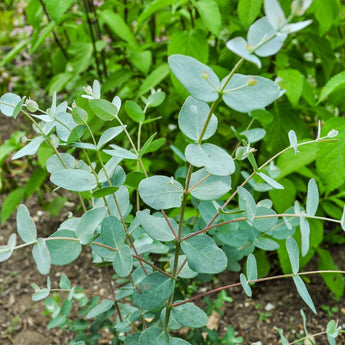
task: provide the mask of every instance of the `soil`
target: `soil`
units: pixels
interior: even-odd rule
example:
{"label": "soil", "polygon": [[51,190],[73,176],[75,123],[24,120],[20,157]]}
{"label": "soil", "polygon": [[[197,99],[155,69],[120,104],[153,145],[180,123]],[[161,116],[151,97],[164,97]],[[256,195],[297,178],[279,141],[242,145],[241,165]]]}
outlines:
{"label": "soil", "polygon": [[[291,279],[284,279],[267,282],[255,285],[252,298],[247,298],[241,288],[234,288],[226,292],[233,298],[233,302],[224,304],[222,316],[212,314],[209,325],[218,329],[218,334],[224,334],[229,325],[233,326],[237,336],[244,337],[243,345],[250,345],[256,342],[263,345],[280,344],[279,337],[274,327],[282,328],[286,337],[292,341],[304,335],[302,319],[300,313],[300,308],[304,310],[307,316],[307,327],[310,335],[324,331],[329,319],[335,319],[345,330],[345,304],[343,298],[339,303],[334,299],[320,276],[314,274],[310,279],[308,289],[317,309],[317,316],[312,313],[299,297]],[[10,259],[0,264],[0,345],[40,345],[44,344],[57,345],[67,344],[74,337],[70,332],[55,328],[48,331],[47,325],[50,320],[48,316],[42,315],[45,309],[44,302],[32,302],[31,297],[33,290],[30,284],[34,283],[42,287],[46,286],[46,278],[38,273],[31,255],[30,248],[26,248],[14,252]],[[110,292],[106,282],[104,270],[92,267],[90,252],[85,248],[79,258],[72,265],[60,267],[54,266],[50,274],[53,287],[58,287],[59,277],[64,273],[69,277],[73,286],[80,285],[87,290],[110,296]],[[25,202],[35,220],[40,237],[49,236],[66,217],[69,210],[66,206],[56,219],[51,219],[49,213],[43,211],[36,197],[32,197]],[[6,243],[10,235],[17,230],[14,215],[5,224],[0,225],[0,245]],[[240,281],[238,274],[226,273],[221,275],[216,283],[208,284],[208,288],[215,287]],[[337,246],[330,249],[333,257],[338,267],[345,268],[345,252],[343,247]],[[13,120],[5,121],[1,116],[0,137],[0,145],[14,129]],[[315,342],[319,345],[328,344],[325,336],[315,337]],[[305,270],[311,270],[316,269],[317,265],[316,259],[312,261]],[[337,344],[345,344],[345,337],[342,333],[337,339]],[[0,205],[5,199],[6,195],[0,195]],[[106,337],[99,344],[108,344]],[[276,275],[277,271],[270,274]]]}

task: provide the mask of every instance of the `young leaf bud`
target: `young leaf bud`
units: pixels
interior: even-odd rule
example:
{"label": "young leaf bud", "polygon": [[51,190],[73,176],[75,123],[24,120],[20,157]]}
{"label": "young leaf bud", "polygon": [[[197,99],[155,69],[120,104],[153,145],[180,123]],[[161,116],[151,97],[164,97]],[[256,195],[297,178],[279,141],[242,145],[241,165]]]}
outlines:
{"label": "young leaf bud", "polygon": [[34,111],[35,113],[38,109],[38,105],[34,100],[28,99],[27,99],[25,103],[26,103],[27,110],[33,113]]}

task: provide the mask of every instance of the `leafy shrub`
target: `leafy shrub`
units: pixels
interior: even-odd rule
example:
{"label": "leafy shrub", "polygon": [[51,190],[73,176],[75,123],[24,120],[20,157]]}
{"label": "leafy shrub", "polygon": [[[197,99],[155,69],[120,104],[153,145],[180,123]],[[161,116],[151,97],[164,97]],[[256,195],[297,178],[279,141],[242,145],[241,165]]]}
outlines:
{"label": "leafy shrub", "polygon": [[[185,140],[184,148],[172,146],[172,151],[181,163],[173,176],[150,174],[148,154],[160,148],[165,142],[152,136],[142,143],[141,127],[150,120],[145,117],[149,109],[159,106],[166,100],[163,92],[155,91],[143,98],[144,110],[134,101],[126,101],[123,107],[131,120],[138,124],[136,137],[128,130],[126,122],[120,117],[121,99],[117,94],[111,101],[101,98],[101,84],[97,81],[84,89],[84,94],[69,107],[66,101],[59,104],[55,93],[49,110],[41,110],[35,101],[9,92],[0,97],[0,110],[4,115],[16,118],[20,112],[31,120],[37,136],[15,154],[14,159],[35,154],[42,145],[49,145],[51,154],[45,163],[51,182],[59,188],[77,193],[83,209],[82,215],[69,217],[49,238],[37,238],[36,227],[25,205],[20,205],[17,212],[17,230],[24,244],[16,246],[16,234],[11,235],[7,244],[0,248],[0,261],[7,260],[15,249],[30,245],[38,270],[47,276],[51,265],[67,265],[78,257],[83,245],[90,245],[94,263],[112,267],[122,283],[112,299],[92,300],[80,315],[96,319],[93,330],[97,330],[105,325],[114,332],[114,340],[126,344],[189,344],[186,340],[174,336],[174,331],[183,327],[200,328],[206,325],[208,318],[204,311],[192,303],[196,299],[240,284],[248,296],[252,295],[251,284],[268,279],[257,274],[263,270],[255,248],[267,251],[278,250],[289,276],[293,278],[297,291],[312,311],[316,309],[299,272],[300,267],[315,250],[315,237],[310,235],[311,231],[323,232],[319,220],[333,222],[345,231],[345,210],[340,215],[341,220],[316,215],[319,203],[319,189],[314,175],[305,189],[307,195],[305,203],[294,199],[287,204],[280,202],[283,184],[278,182],[279,170],[274,163],[274,159],[303,156],[300,170],[311,151],[304,151],[305,147],[334,145],[338,131],[330,127],[331,121],[322,129],[319,120],[315,139],[300,141],[292,129],[286,135],[289,145],[263,162],[258,162],[255,145],[266,135],[261,128],[249,128],[241,132],[233,129],[238,141],[231,155],[212,138],[223,125],[223,117],[215,114],[221,106],[262,120],[270,116],[264,108],[279,99],[284,93],[278,83],[262,76],[238,74],[238,70],[245,61],[261,66],[261,58],[278,53],[288,35],[309,25],[311,21],[292,22],[293,18],[304,14],[311,1],[293,1],[291,14],[287,18],[276,0],[265,0],[265,17],[249,25],[247,39],[236,37],[227,42],[226,47],[241,58],[222,79],[211,67],[190,56],[179,54],[170,55],[168,62],[177,89],[184,87],[189,94],[178,115],[178,126]],[[202,275],[211,276],[227,270],[239,271],[242,258],[246,260],[245,273],[240,274],[240,283],[226,286],[182,300],[177,299],[177,281]],[[68,325],[68,317],[73,298],[85,307],[85,293],[73,286],[64,275],[60,281],[60,288],[70,293],[61,307],[50,297],[51,285],[49,277],[45,289],[34,285],[33,300],[46,299],[46,307],[52,314],[51,327]],[[343,286],[341,272],[322,270],[323,274],[340,284],[334,291],[341,297]],[[90,125],[89,117],[110,123],[99,137]],[[340,330],[332,323],[326,331],[331,345]],[[274,201],[259,196],[259,192],[269,192],[282,210],[278,212],[273,209]],[[330,80],[319,100],[336,89]],[[115,313],[117,317],[115,324],[109,325],[109,317]],[[76,341],[93,343],[82,334]],[[327,253],[317,250],[328,260]],[[129,41],[131,36],[127,32],[125,40]],[[233,337],[233,330],[229,329],[229,337]],[[160,255],[158,263],[153,254]],[[198,6],[204,6],[206,2],[200,1]]]}

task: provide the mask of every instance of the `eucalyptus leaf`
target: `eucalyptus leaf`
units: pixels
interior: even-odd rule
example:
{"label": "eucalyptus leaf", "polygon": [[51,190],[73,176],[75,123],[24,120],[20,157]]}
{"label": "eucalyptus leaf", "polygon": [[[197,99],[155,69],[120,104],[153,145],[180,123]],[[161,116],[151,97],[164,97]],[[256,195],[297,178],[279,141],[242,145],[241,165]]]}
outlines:
{"label": "eucalyptus leaf", "polygon": [[284,189],[284,186],[279,183],[269,176],[261,172],[258,172],[257,175],[259,176],[267,183],[272,187],[275,189],[281,190]]}
{"label": "eucalyptus leaf", "polygon": [[159,175],[154,175],[156,176],[149,177],[139,182],[139,193],[144,202],[149,206],[157,210],[162,209],[167,209],[175,207],[180,207],[183,190],[182,185],[178,182],[168,177]]}
{"label": "eucalyptus leaf", "polygon": [[297,274],[299,270],[299,251],[298,246],[294,238],[289,236],[286,241],[286,247],[291,265],[292,270],[293,274]]}
{"label": "eucalyptus leaf", "polygon": [[208,66],[191,57],[182,55],[173,55],[168,58],[170,68],[176,77],[193,97],[204,102],[212,102],[219,98],[218,90],[220,89],[220,83],[219,79],[213,70]]}
{"label": "eucalyptus leaf", "polygon": [[256,214],[256,205],[255,201],[253,197],[248,191],[248,190],[242,187],[238,187],[239,203],[239,205],[240,209],[244,210],[248,221],[252,224],[254,222],[254,218]]}
{"label": "eucalyptus leaf", "polygon": [[314,304],[304,283],[301,277],[297,275],[296,274],[293,278],[295,284],[298,292],[300,296],[312,311],[316,314],[317,314]]}
{"label": "eucalyptus leaf", "polygon": [[310,230],[310,226],[308,221],[302,214],[300,217],[300,224],[301,236],[302,246],[301,250],[302,256],[304,256],[308,253],[309,249],[309,245],[310,241],[309,242]]}
{"label": "eucalyptus leaf", "polygon": [[141,334],[140,336],[138,345],[158,345],[156,344],[163,345],[170,345],[169,341],[169,337],[167,333],[163,332],[160,328],[154,326],[152,327],[146,328]]}
{"label": "eucalyptus leaf", "polygon": [[118,251],[114,253],[113,263],[113,267],[116,274],[120,277],[127,277],[131,272],[133,268],[133,259],[132,255],[131,250],[127,245],[123,244],[123,245],[119,246]]}
{"label": "eucalyptus leaf", "polygon": [[248,283],[246,276],[242,273],[240,275],[240,281],[243,288],[245,292],[248,297],[252,297],[252,292],[251,288]]}
{"label": "eucalyptus leaf", "polygon": [[136,154],[117,145],[113,144],[112,144],[109,146],[113,149],[111,150],[107,149],[102,151],[114,157],[129,159],[135,160],[138,158]]}
{"label": "eucalyptus leaf", "polygon": [[104,313],[113,307],[114,303],[114,301],[110,300],[103,300],[102,302],[91,309],[86,316],[87,319],[93,318],[103,313]]}
{"label": "eucalyptus leaf", "polygon": [[66,169],[53,172],[50,178],[51,182],[58,186],[70,191],[80,192],[93,190],[97,185],[97,181],[94,175],[87,171],[79,169]]}
{"label": "eucalyptus leaf", "polygon": [[118,112],[118,110],[114,104],[108,101],[101,99],[90,99],[89,101],[89,105],[94,114],[100,119],[104,121],[110,121],[114,119]]}
{"label": "eucalyptus leaf", "polygon": [[175,319],[182,325],[186,327],[197,328],[198,328],[202,327],[206,325],[208,321],[208,319],[207,315],[203,310],[191,303],[187,303],[177,306],[172,309],[172,313]]}
{"label": "eucalyptus leaf", "polygon": [[37,266],[38,270],[40,273],[45,275],[49,273],[50,271],[50,265],[51,263],[49,250],[44,239],[40,238],[39,238],[36,243],[33,247],[32,252],[33,257]]}
{"label": "eucalyptus leaf", "polygon": [[23,148],[16,153],[12,158],[12,160],[18,159],[25,156],[29,155],[33,155],[37,153],[38,150],[41,145],[45,140],[46,139],[42,136],[38,136],[33,139]]}
{"label": "eucalyptus leaf", "polygon": [[249,254],[249,255],[247,258],[246,269],[247,277],[249,281],[256,280],[258,277],[257,264],[255,256],[253,254]]}
{"label": "eucalyptus leaf", "polygon": [[99,150],[106,144],[117,136],[121,133],[123,132],[123,128],[120,126],[116,126],[118,127],[113,127],[109,128],[103,132],[97,144],[97,146],[98,150]]}
{"label": "eucalyptus leaf", "polygon": [[18,95],[11,93],[4,93],[0,98],[0,111],[6,116],[11,117],[14,115],[14,111],[17,105],[20,103],[21,99]]}
{"label": "eucalyptus leaf", "polygon": [[[178,117],[178,124],[181,131],[189,138],[196,141],[199,140],[201,134],[205,124],[210,108],[206,103],[199,101],[192,97],[188,97],[182,107]],[[202,138],[204,140],[208,139],[215,133],[217,129],[218,123],[217,117],[213,114],[212,114],[206,129]]]}
{"label": "eucalyptus leaf", "polygon": [[23,241],[23,242],[28,243],[35,241],[37,237],[37,231],[36,226],[33,220],[30,215],[29,211],[25,205],[21,204],[18,209],[16,218],[17,226],[17,230],[20,237]]}
{"label": "eucalyptus leaf", "polygon": [[[169,242],[175,239],[175,236],[172,230],[177,234],[178,232],[178,226],[174,219],[168,218],[170,225],[167,223],[166,219],[162,217],[150,215],[149,209],[142,211],[138,211],[136,214],[138,221],[143,228],[149,235],[151,237],[156,240],[161,241],[165,241]],[[172,227],[171,230],[170,226]]]}
{"label": "eucalyptus leaf", "polygon": [[231,156],[223,149],[213,144],[206,143],[201,145],[197,144],[191,144],[186,147],[185,154],[187,161],[193,165],[197,167],[204,167],[211,174],[218,176],[227,176],[232,174],[235,170],[235,165],[233,160]]}
{"label": "eucalyptus leaf", "polygon": [[224,271],[227,265],[227,258],[225,254],[216,244],[212,238],[204,234],[200,234],[183,241],[181,244],[182,249],[188,260],[189,267],[194,271],[199,273],[203,273],[214,274]]}
{"label": "eucalyptus leaf", "polygon": [[16,244],[16,234],[11,234],[9,238],[8,243],[7,245],[1,245],[0,248],[0,262],[1,262],[5,261],[11,257],[13,250]]}
{"label": "eucalyptus leaf", "polygon": [[317,185],[315,179],[311,178],[308,184],[307,200],[306,205],[306,212],[308,216],[314,216],[316,213],[318,207],[319,199],[319,194]]}
{"label": "eucalyptus leaf", "polygon": [[344,232],[345,230],[345,204],[343,210],[343,211],[341,219],[340,224]]}
{"label": "eucalyptus leaf", "polygon": [[146,276],[138,285],[133,294],[133,304],[138,307],[145,310],[153,310],[163,306],[170,296],[173,290],[174,286],[174,281],[168,277],[157,271]]}
{"label": "eucalyptus leaf", "polygon": [[[264,108],[280,97],[280,89],[278,85],[269,79],[257,76],[251,76],[239,74],[234,74],[234,75],[224,89],[222,97],[224,102],[231,108],[237,111],[245,113],[251,112],[251,111]],[[227,77],[223,79],[222,83],[224,83]]]}
{"label": "eucalyptus leaf", "polygon": [[105,218],[104,218],[101,225],[101,233],[99,238],[101,242],[102,243],[115,248],[118,248],[124,244],[126,235],[122,222],[117,218],[113,216],[109,216]]}

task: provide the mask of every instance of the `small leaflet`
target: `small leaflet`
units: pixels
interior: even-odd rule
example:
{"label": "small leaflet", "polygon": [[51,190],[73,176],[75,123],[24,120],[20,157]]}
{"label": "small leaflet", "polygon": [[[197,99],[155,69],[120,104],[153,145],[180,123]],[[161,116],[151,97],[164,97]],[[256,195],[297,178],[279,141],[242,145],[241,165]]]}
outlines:
{"label": "small leaflet", "polygon": [[294,150],[296,155],[299,151],[298,150],[298,145],[296,133],[292,130],[290,130],[288,134],[290,145]]}

